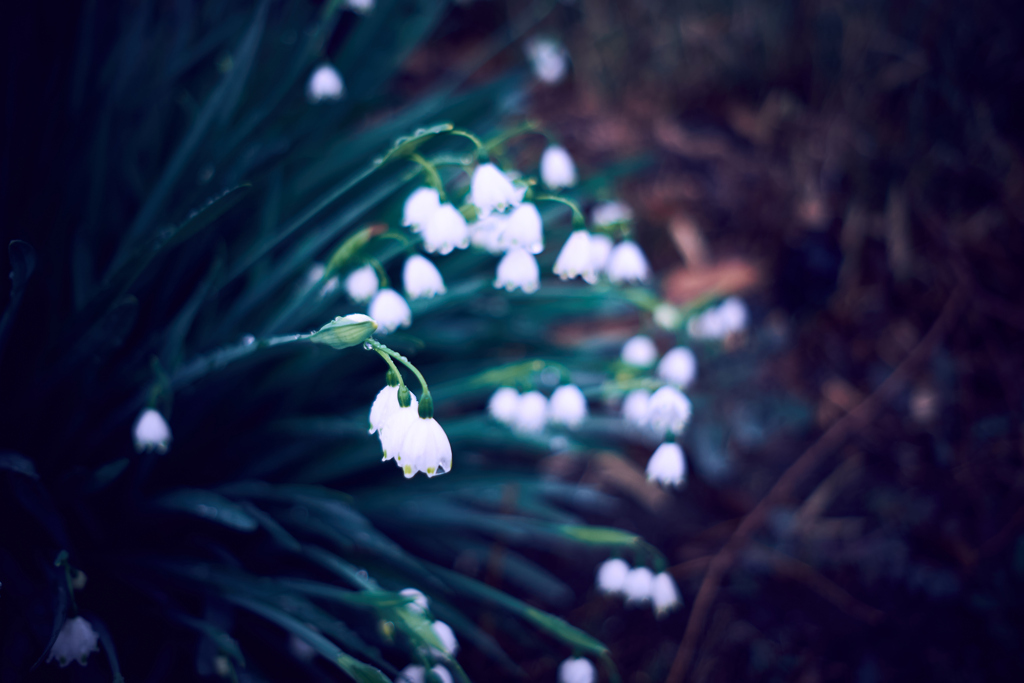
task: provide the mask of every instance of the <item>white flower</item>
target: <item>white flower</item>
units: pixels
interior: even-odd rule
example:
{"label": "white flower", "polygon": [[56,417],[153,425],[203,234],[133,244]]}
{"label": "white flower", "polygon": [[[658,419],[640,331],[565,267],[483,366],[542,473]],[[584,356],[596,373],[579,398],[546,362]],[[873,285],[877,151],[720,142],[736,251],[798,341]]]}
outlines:
{"label": "white flower", "polygon": [[455,635],[449,625],[441,621],[436,621],[431,624],[432,630],[441,642],[445,653],[449,655],[454,656],[459,651],[459,644]]}
{"label": "white flower", "polygon": [[306,91],[307,99],[312,103],[317,103],[326,100],[338,100],[344,95],[344,85],[341,75],[333,65],[326,63],[316,68],[307,82]]}
{"label": "white flower", "polygon": [[540,172],[542,180],[549,188],[556,189],[574,186],[577,181],[577,174],[575,165],[572,158],[564,148],[558,145],[551,145],[545,149],[542,155],[540,165]]}
{"label": "white flower", "polygon": [[677,389],[671,386],[663,386],[653,393],[649,401],[647,415],[647,421],[650,427],[659,434],[670,433],[677,435],[681,433],[687,424],[692,414],[692,405],[689,399]]}
{"label": "white flower", "polygon": [[591,233],[590,238],[590,259],[595,278],[605,271],[614,244],[611,238],[603,234]]}
{"label": "white flower", "polygon": [[657,305],[652,313],[653,321],[661,328],[667,330],[674,330],[678,328],[682,320],[682,315],[679,309],[670,303],[662,302]]}
{"label": "white flower", "polygon": [[326,271],[326,266],[322,263],[317,262],[312,264],[307,274],[304,287],[311,288],[319,282],[323,277]]}
{"label": "white flower", "polygon": [[629,423],[640,428],[647,426],[648,420],[648,413],[651,395],[649,391],[645,389],[635,389],[628,393],[622,405],[623,418]]}
{"label": "white flower", "polygon": [[[402,669],[399,673],[395,683],[425,683],[426,679],[426,671],[424,667],[419,665],[409,665]],[[453,679],[449,671],[441,665],[436,665],[429,670],[443,683],[453,683]]]}
{"label": "white flower", "polygon": [[510,292],[518,288],[528,295],[539,290],[540,282],[540,273],[538,264],[535,257],[523,249],[518,248],[509,251],[498,263],[494,288],[503,288]]}
{"label": "white flower", "polygon": [[432,253],[436,252],[443,255],[450,254],[455,248],[463,249],[469,246],[469,233],[467,223],[461,213],[451,203],[444,203],[432,214],[422,227],[422,234],[425,251]]}
{"label": "white flower", "polygon": [[733,296],[726,299],[719,305],[718,310],[719,315],[723,322],[729,334],[741,331],[746,327],[749,317],[749,313],[746,305],[743,300],[738,297]]}
{"label": "white flower", "polygon": [[633,211],[629,206],[621,202],[615,201],[609,201],[598,205],[593,208],[591,215],[593,225],[602,227],[630,221],[633,219]]}
{"label": "white flower", "polygon": [[422,614],[429,608],[429,603],[427,597],[420,591],[414,588],[406,588],[399,591],[399,594],[406,597],[412,597],[413,601],[405,605],[407,609]]}
{"label": "white flower", "polygon": [[516,420],[520,398],[519,392],[515,389],[510,387],[501,387],[494,392],[488,402],[488,413],[496,420],[507,425],[512,425]]}
{"label": "white flower", "polygon": [[624,240],[615,246],[610,253],[606,267],[606,271],[610,280],[616,283],[641,282],[647,279],[651,273],[647,260],[642,251],[636,243],[630,240]]}
{"label": "white flower", "polygon": [[78,616],[66,620],[51,647],[47,663],[55,658],[62,668],[66,666],[73,660],[77,661],[82,666],[86,666],[89,654],[98,650],[98,644],[99,636],[88,621]]}
{"label": "white flower", "polygon": [[375,5],[375,0],[347,0],[346,4],[350,9],[359,14],[365,14],[371,11]]}
{"label": "white flower", "polygon": [[746,327],[748,316],[748,310],[743,301],[737,297],[729,297],[718,306],[707,309],[699,315],[689,320],[687,330],[692,337],[700,339],[722,339],[730,335],[741,331]]}
{"label": "white flower", "polygon": [[646,472],[648,481],[655,481],[663,485],[676,487],[685,482],[686,478],[686,463],[682,449],[677,443],[667,442],[660,445],[648,461]]}
{"label": "white flower", "polygon": [[504,214],[493,214],[477,221],[469,226],[471,244],[484,249],[493,254],[499,254],[505,251],[502,245],[502,234],[505,228],[508,217]]}
{"label": "white flower", "polygon": [[628,365],[640,368],[648,368],[653,366],[657,360],[658,354],[657,347],[650,337],[643,335],[638,335],[629,339],[623,346],[621,352],[621,360]]}
{"label": "white flower", "polygon": [[654,576],[652,583],[651,594],[655,616],[660,619],[669,612],[676,608],[680,603],[680,599],[677,587],[671,575],[666,572],[662,572]]}
{"label": "white flower", "polygon": [[571,428],[577,428],[588,415],[588,408],[586,398],[578,386],[572,384],[560,386],[553,392],[548,405],[548,420],[555,424],[562,424]]}
{"label": "white flower", "polygon": [[523,203],[514,209],[506,218],[501,230],[498,234],[498,241],[503,251],[519,247],[534,255],[543,251],[543,235],[542,218],[535,204],[531,203]]}
{"label": "white flower", "polygon": [[161,455],[168,451],[172,437],[170,428],[167,422],[160,412],[150,407],[142,411],[135,421],[132,432],[134,445],[137,452],[154,450]]}
{"label": "white flower", "polygon": [[657,369],[657,376],[666,382],[685,390],[695,379],[697,372],[697,363],[695,355],[689,348],[679,346],[668,351],[658,364]]}
{"label": "white flower", "polygon": [[531,391],[521,395],[518,402],[514,425],[515,430],[527,433],[539,433],[545,428],[547,417],[548,399],[538,391]]}
{"label": "white flower", "polygon": [[446,289],[440,272],[430,260],[418,254],[413,254],[404,263],[402,276],[404,290],[411,301],[420,298],[431,298],[436,295],[446,293]]}
{"label": "white flower", "polygon": [[623,560],[618,558],[614,558],[604,561],[599,568],[596,579],[597,588],[601,592],[607,594],[617,594],[622,592],[626,578],[630,570],[629,564]]}
{"label": "white flower", "polygon": [[591,234],[585,230],[575,230],[569,236],[556,259],[553,270],[563,281],[579,276],[589,283],[594,284],[597,280],[596,273],[591,255]]}
{"label": "white flower", "polygon": [[441,205],[438,191],[430,187],[419,187],[408,196],[403,206],[403,226],[409,227],[415,232],[419,232],[426,222]]}
{"label": "white flower", "polygon": [[522,193],[515,188],[508,176],[492,163],[486,163],[478,166],[472,175],[469,201],[478,208],[482,218],[488,216],[496,210],[502,211],[509,207],[518,205],[522,199]]}
{"label": "white flower", "polygon": [[[401,407],[398,401],[399,386],[385,386],[377,395],[371,407],[369,418],[370,425],[369,434],[373,434],[382,428],[389,418]],[[410,392],[411,407],[415,408],[419,405],[416,397]]]}
{"label": "white flower", "polygon": [[558,683],[594,683],[596,676],[595,667],[589,659],[580,657],[581,658],[568,658],[560,664],[557,671]]}
{"label": "white flower", "polygon": [[651,600],[653,587],[653,572],[646,567],[637,567],[630,570],[625,579],[622,591],[626,598],[626,605],[636,605],[645,604]]}
{"label": "white flower", "polygon": [[401,294],[390,288],[385,288],[378,291],[370,302],[368,312],[369,316],[378,323],[380,334],[387,334],[396,330],[400,327],[408,327],[412,321],[411,309]]}
{"label": "white flower", "polygon": [[524,50],[532,65],[535,76],[541,81],[547,84],[555,84],[559,82],[565,77],[568,67],[568,53],[559,42],[549,38],[533,37],[524,46]]}
{"label": "white flower", "polygon": [[346,276],[344,283],[345,290],[349,297],[358,302],[369,301],[377,292],[379,288],[379,280],[376,271],[372,265],[367,264],[354,270]]}
{"label": "white flower", "polygon": [[417,408],[411,405],[407,407],[398,407],[380,429],[380,435],[385,460],[393,457],[402,469],[406,478],[411,478],[418,472],[423,472],[432,477],[451,470],[452,462],[452,454],[450,442],[442,427],[432,418],[421,418]]}

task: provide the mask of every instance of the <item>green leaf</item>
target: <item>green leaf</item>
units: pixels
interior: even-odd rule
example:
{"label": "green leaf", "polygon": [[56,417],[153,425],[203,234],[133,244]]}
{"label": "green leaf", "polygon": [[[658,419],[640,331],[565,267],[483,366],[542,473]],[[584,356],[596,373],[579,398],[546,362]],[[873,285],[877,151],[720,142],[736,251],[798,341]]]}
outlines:
{"label": "green leaf", "polygon": [[616,528],[579,525],[560,525],[555,528],[568,537],[592,545],[619,547],[631,547],[640,545],[643,541],[636,535]]}
{"label": "green leaf", "polygon": [[353,607],[378,609],[403,606],[413,601],[413,598],[389,591],[377,590],[354,591],[343,589],[324,583],[302,579],[281,578],[277,581],[283,588],[314,597],[319,597]]}
{"label": "green leaf", "polygon": [[382,158],[378,159],[375,163],[380,165],[397,158],[406,157],[415,152],[420,145],[438,135],[449,132],[455,128],[452,124],[446,123],[416,130],[409,136],[398,137],[393,146]]}
{"label": "green leaf", "polygon": [[248,513],[239,505],[214,492],[197,489],[181,489],[163,496],[156,501],[156,505],[162,508],[192,514],[240,531],[251,532],[257,529],[259,525],[256,519]]}
{"label": "green leaf", "polygon": [[240,203],[252,191],[252,185],[244,183],[228,189],[210,198],[203,204],[189,213],[187,217],[174,230],[173,236],[165,246],[170,247],[182,243],[210,225]]}
{"label": "green leaf", "polygon": [[215,644],[219,651],[233,659],[238,666],[245,666],[245,660],[237,641],[229,634],[206,621],[193,618],[187,615],[171,612],[170,616],[175,619],[206,636]]}

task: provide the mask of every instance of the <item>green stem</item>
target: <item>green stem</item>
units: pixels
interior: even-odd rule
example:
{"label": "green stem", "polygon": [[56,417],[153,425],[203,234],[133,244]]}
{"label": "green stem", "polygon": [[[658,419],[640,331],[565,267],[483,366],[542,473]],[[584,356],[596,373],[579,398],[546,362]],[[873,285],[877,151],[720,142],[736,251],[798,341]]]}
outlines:
{"label": "green stem", "polygon": [[533,121],[527,121],[519,126],[510,130],[501,133],[485,143],[485,148],[490,152],[502,144],[513,138],[526,133],[533,133],[545,137],[548,142],[552,142],[550,135],[546,132],[538,128],[538,124]]}
{"label": "green stem", "polygon": [[176,388],[188,384],[213,371],[221,368],[234,361],[249,355],[257,350],[309,339],[314,333],[283,335],[248,342],[244,342],[217,350],[201,356],[190,362],[173,375],[171,379],[172,386]]}
{"label": "green stem", "polygon": [[435,166],[429,161],[417,153],[409,154],[409,159],[420,165],[423,169],[428,181],[438,192],[443,203],[447,201],[442,180]]}
{"label": "green stem", "polygon": [[454,129],[449,132],[449,134],[465,137],[473,142],[479,152],[487,152],[487,147],[473,134],[460,129]]}
{"label": "green stem", "polygon": [[388,365],[391,370],[393,370],[398,377],[399,381],[399,389],[404,386],[404,380],[402,375],[389,355],[380,349],[374,348],[374,349],[384,360]]}
{"label": "green stem", "polygon": [[561,203],[567,206],[572,210],[574,227],[585,228],[585,219],[580,209],[576,203],[566,198],[553,195],[536,195],[533,199],[534,202],[545,201],[551,201]]}
{"label": "green stem", "polygon": [[382,355],[386,354],[406,366],[417,378],[421,386],[422,392],[421,398],[429,393],[429,388],[423,376],[417,368],[404,356],[380,343],[375,339],[371,338],[365,343]]}

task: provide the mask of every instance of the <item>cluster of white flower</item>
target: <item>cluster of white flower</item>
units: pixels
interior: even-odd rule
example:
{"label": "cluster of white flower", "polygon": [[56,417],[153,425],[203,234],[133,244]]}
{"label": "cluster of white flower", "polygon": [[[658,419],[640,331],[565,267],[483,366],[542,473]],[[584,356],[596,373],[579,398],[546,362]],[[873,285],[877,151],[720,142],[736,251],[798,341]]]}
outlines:
{"label": "cluster of white flower", "polygon": [[656,574],[646,567],[631,567],[626,561],[616,558],[605,561],[599,568],[596,579],[596,586],[600,592],[610,595],[618,595],[624,597],[627,606],[635,606],[652,605],[656,618],[661,618],[681,604],[679,593],[672,576],[666,572]]}
{"label": "cluster of white flower", "polygon": [[450,471],[452,466],[452,452],[449,440],[443,429],[432,416],[424,416],[416,397],[406,389],[409,404],[403,406],[399,396],[403,387],[388,385],[379,392],[372,405],[369,416],[370,434],[377,433],[381,441],[384,462],[393,458],[408,479],[423,471],[428,477]]}
{"label": "cluster of white flower", "polygon": [[556,84],[563,80],[568,70],[568,51],[559,41],[548,37],[533,37],[525,43],[524,50],[530,62],[537,79],[547,84]]}
{"label": "cluster of white flower", "polygon": [[593,683],[596,679],[596,671],[594,665],[589,659],[581,657],[568,658],[561,662],[557,671],[557,677],[558,683]]}
{"label": "cluster of white flower", "polygon": [[723,339],[729,336],[743,331],[746,327],[749,316],[748,310],[742,299],[734,296],[727,298],[717,306],[710,307],[688,321],[687,330],[690,336],[696,339]]}
{"label": "cluster of white flower", "polygon": [[541,392],[535,390],[520,394],[515,388],[505,387],[497,389],[492,395],[488,403],[488,412],[496,420],[522,433],[536,434],[542,432],[548,424],[560,425],[573,429],[579,427],[587,417],[589,412],[587,401],[581,389],[573,384],[558,386],[549,399]]}

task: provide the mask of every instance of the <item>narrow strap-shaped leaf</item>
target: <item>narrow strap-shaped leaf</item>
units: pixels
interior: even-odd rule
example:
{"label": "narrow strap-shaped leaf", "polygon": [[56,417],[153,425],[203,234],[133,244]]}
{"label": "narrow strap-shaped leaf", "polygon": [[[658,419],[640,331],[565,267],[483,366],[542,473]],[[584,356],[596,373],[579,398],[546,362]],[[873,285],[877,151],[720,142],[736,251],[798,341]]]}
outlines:
{"label": "narrow strap-shaped leaf", "polygon": [[236,530],[250,532],[258,528],[259,522],[241,506],[214,492],[198,489],[179,489],[163,496],[156,501],[157,506],[165,509],[183,512],[213,521]]}
{"label": "narrow strap-shaped leaf", "polygon": [[8,251],[11,266],[10,277],[12,284],[10,301],[0,322],[0,357],[1,357],[16,314],[22,300],[27,282],[34,271],[36,263],[36,256],[35,251],[29,243],[21,240],[14,240],[9,243]]}

